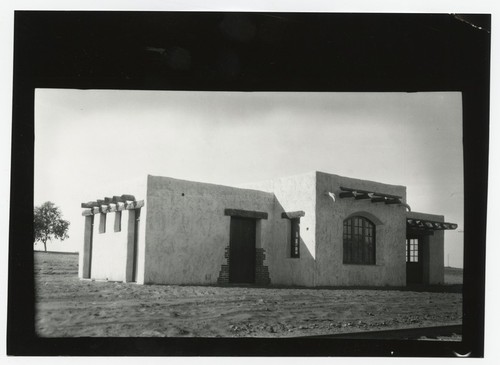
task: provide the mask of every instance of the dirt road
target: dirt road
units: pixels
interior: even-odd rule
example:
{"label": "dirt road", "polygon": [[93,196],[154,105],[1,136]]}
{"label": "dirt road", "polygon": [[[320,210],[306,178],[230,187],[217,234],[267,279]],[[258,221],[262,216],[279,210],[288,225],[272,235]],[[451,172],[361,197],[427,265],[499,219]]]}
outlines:
{"label": "dirt road", "polygon": [[377,290],[228,287],[148,285],[87,281],[82,281],[77,278],[78,255],[43,253],[36,252],[35,256],[36,328],[38,335],[46,337],[104,336],[260,337],[283,337],[330,334],[348,332],[461,324],[462,297],[460,293],[423,292],[391,290]]}

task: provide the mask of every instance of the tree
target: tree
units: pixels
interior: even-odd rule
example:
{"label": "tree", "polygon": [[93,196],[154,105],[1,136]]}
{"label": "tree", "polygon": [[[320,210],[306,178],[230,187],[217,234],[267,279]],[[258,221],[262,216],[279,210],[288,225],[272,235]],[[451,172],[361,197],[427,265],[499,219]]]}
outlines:
{"label": "tree", "polygon": [[44,250],[47,251],[46,245],[47,241],[51,241],[54,239],[58,239],[63,240],[69,237],[67,233],[70,223],[62,218],[62,213],[58,207],[53,203],[48,201],[39,206],[34,208],[34,243],[42,242],[44,245]]}

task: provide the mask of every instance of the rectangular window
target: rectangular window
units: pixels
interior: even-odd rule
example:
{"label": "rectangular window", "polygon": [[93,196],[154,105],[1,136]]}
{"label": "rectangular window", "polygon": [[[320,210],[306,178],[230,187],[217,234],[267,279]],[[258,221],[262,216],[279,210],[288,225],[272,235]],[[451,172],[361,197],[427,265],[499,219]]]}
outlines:
{"label": "rectangular window", "polygon": [[121,225],[122,211],[117,211],[115,214],[114,231],[115,232],[120,232],[121,230]]}
{"label": "rectangular window", "polygon": [[100,216],[99,229],[99,233],[105,233],[106,231],[106,213],[101,213]]}
{"label": "rectangular window", "polygon": [[293,218],[295,219],[290,219],[291,225],[291,258],[299,258],[300,256],[300,219],[298,218]]}

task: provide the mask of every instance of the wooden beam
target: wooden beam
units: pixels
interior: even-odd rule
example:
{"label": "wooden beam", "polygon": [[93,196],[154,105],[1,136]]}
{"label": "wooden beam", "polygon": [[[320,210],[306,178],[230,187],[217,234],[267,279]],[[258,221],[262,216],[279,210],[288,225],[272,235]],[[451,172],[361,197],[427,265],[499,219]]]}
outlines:
{"label": "wooden beam", "polygon": [[340,193],[339,194],[339,198],[349,198],[354,197],[354,193],[352,192],[342,192]]}
{"label": "wooden beam", "polygon": [[112,202],[112,198],[109,197],[105,197],[104,200],[106,204],[108,204]]}
{"label": "wooden beam", "polygon": [[379,193],[377,192],[364,190],[358,189],[349,188],[341,186],[340,189],[341,190],[346,192],[350,192],[365,193],[367,194],[371,193],[378,196],[383,196],[389,198],[398,199],[402,199],[402,196],[393,195],[391,194]]}
{"label": "wooden beam", "polygon": [[368,193],[359,193],[361,194],[356,194],[355,199],[358,200],[366,199],[370,199],[370,197]]}
{"label": "wooden beam", "polygon": [[100,212],[103,213],[107,213],[109,209],[109,206],[107,205],[101,205],[100,208]]}
{"label": "wooden beam", "polygon": [[125,203],[123,202],[117,202],[116,205],[116,210],[119,211],[123,211],[125,208]]}
{"label": "wooden beam", "polygon": [[100,211],[100,207],[98,206],[96,206],[92,208],[93,215],[94,214],[98,214]]}
{"label": "wooden beam", "polygon": [[255,211],[251,211],[236,209],[225,209],[223,213],[227,216],[232,216],[245,218],[262,219],[267,219],[268,217],[268,213],[266,212]]}
{"label": "wooden beam", "polygon": [[105,201],[103,200],[97,199],[97,205],[99,205],[100,206],[105,204]]}
{"label": "wooden beam", "polygon": [[88,216],[93,215],[92,209],[84,209],[82,213],[82,216]]}
{"label": "wooden beam", "polygon": [[136,201],[135,207],[136,209],[144,207],[144,200],[139,200],[141,201]]}
{"label": "wooden beam", "polygon": [[305,212],[303,211],[295,211],[293,212],[284,212],[281,214],[281,218],[293,219],[298,218],[305,216]]}
{"label": "wooden beam", "polygon": [[361,191],[361,190],[349,188],[341,186],[340,185],[340,190],[350,192],[357,191]]}
{"label": "wooden beam", "polygon": [[122,201],[135,201],[135,197],[132,195],[127,194],[123,194],[122,196],[121,194],[121,198],[124,200]]}
{"label": "wooden beam", "polygon": [[401,204],[401,201],[398,199],[387,199],[385,202],[385,204]]}
{"label": "wooden beam", "polygon": [[407,225],[412,227],[416,227],[417,225],[415,220],[413,219],[407,219]]}
{"label": "wooden beam", "polygon": [[112,201],[113,203],[124,202],[124,199],[121,198],[121,196],[113,196]]}
{"label": "wooden beam", "polygon": [[89,201],[91,202],[81,203],[81,208],[93,208],[93,207],[98,205],[96,201]]}
{"label": "wooden beam", "polygon": [[125,208],[126,210],[135,209],[135,201],[129,201],[127,200],[125,204]]}
{"label": "wooden beam", "polygon": [[108,212],[116,212],[117,209],[116,204],[112,203],[111,203],[108,205],[109,209],[108,207]]}

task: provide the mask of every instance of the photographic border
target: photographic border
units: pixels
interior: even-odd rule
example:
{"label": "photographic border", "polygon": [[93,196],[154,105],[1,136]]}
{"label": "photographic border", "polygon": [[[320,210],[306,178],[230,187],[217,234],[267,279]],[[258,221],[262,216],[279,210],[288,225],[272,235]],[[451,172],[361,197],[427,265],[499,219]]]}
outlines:
{"label": "photographic border", "polygon": [[[172,12],[15,11],[14,65],[9,266],[7,353],[11,355],[95,355],[288,356],[454,356],[458,353],[478,357],[483,357],[484,327],[486,214],[488,170],[490,55],[490,15],[421,14]],[[34,94],[36,88],[248,91],[295,91],[384,92],[461,91],[463,100],[464,186],[465,193],[463,339],[460,343],[452,342],[317,339],[99,338],[37,338],[34,329],[34,294],[32,238],[34,134]],[[272,47],[264,41],[245,40],[245,35],[232,34],[221,24],[228,18],[260,25],[269,22],[285,28],[278,47]],[[158,65],[158,60],[143,50],[153,44],[182,44],[201,60],[189,69],[177,70]],[[239,73],[229,72],[222,66],[219,51],[235,53],[241,61]]]}

